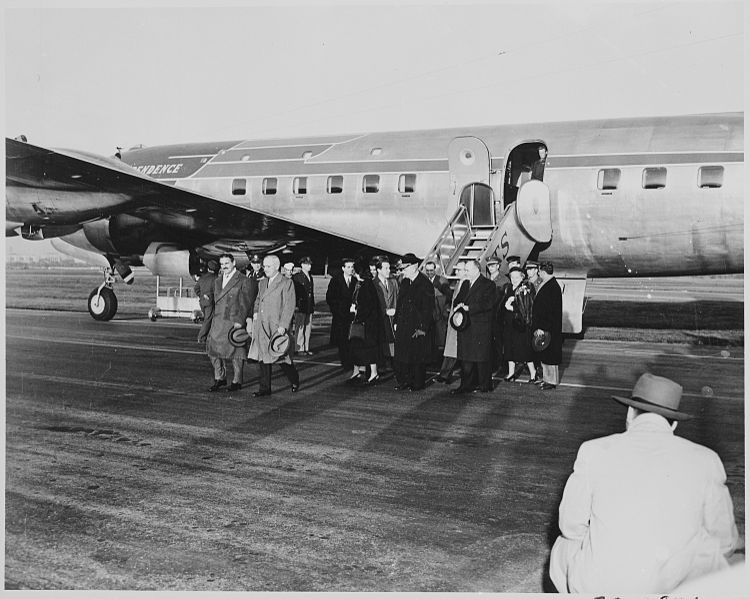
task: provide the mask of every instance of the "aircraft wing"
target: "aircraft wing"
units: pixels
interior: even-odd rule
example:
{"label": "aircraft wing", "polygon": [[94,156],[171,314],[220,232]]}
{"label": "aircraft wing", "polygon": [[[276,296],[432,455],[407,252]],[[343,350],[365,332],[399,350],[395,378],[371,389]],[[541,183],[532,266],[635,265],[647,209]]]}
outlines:
{"label": "aircraft wing", "polygon": [[[333,235],[222,200],[160,182],[141,173],[115,157],[108,158],[78,151],[45,148],[6,138],[6,179],[9,188],[57,191],[61,195],[74,196],[81,216],[79,222],[90,221],[95,208],[95,217],[103,218],[119,214],[128,214],[145,220],[161,228],[181,234],[180,238],[193,244],[225,239],[243,240],[245,244],[241,249],[248,251],[268,249],[288,243],[345,241]],[[46,212],[44,224],[55,225],[55,214],[60,212],[56,210]],[[104,196],[110,201],[101,201]]]}

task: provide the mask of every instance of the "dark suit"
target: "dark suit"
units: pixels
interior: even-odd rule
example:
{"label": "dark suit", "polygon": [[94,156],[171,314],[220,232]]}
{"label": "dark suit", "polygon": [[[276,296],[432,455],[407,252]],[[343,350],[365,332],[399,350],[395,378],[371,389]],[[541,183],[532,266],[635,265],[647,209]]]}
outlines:
{"label": "dark suit", "polygon": [[194,293],[199,299],[199,305],[203,315],[203,320],[201,328],[198,334],[198,342],[205,343],[209,332],[213,315],[214,305],[214,284],[216,277],[215,273],[208,271],[200,276],[194,287]]}
{"label": "dark suit", "polygon": [[294,322],[297,350],[301,352],[309,352],[311,328],[311,318],[315,308],[314,291],[314,282],[311,275],[309,276],[303,272],[299,272],[292,276],[296,295],[296,308]]}
{"label": "dark suit", "polygon": [[393,326],[393,320],[396,315],[390,316],[387,313],[387,309],[396,309],[399,289],[399,283],[395,278],[389,277],[384,285],[380,277],[376,277],[374,282],[376,291],[378,296],[380,317],[382,325],[380,337],[382,341],[381,352],[381,356],[393,358],[395,353],[394,348],[395,338]]}
{"label": "dark suit", "polygon": [[503,357],[504,352],[503,347],[503,327],[502,302],[507,288],[510,284],[509,278],[498,271],[496,278],[487,277],[496,285],[496,305],[494,309],[493,328],[492,334],[493,338],[493,344],[492,367],[493,372],[500,369],[505,371]]}
{"label": "dark suit", "polygon": [[448,323],[448,317],[450,310],[452,291],[449,281],[444,277],[435,274],[432,279],[428,279],[434,287],[434,308],[433,317],[435,324],[434,344],[437,356],[442,355],[442,351],[445,345],[445,341]]}
{"label": "dark suit", "polygon": [[472,284],[464,284],[460,289],[455,303],[463,303],[468,307],[469,319],[469,326],[464,330],[458,332],[458,357],[462,365],[461,384],[459,389],[466,390],[471,390],[478,386],[480,390],[487,391],[492,389],[491,375],[492,341],[493,322],[495,317],[495,308],[497,304],[497,294],[495,284],[481,274]]}
{"label": "dark suit", "polygon": [[[413,281],[404,276],[400,284],[395,317],[396,330],[395,335],[395,360],[397,364],[397,379],[401,385],[407,385],[416,390],[424,388],[427,364],[430,360],[432,351],[434,288],[424,274],[419,273]],[[425,335],[413,336],[417,330],[423,331]]]}
{"label": "dark suit", "polygon": [[338,347],[341,364],[345,369],[353,369],[353,364],[348,337],[349,327],[353,319],[353,314],[350,310],[352,303],[352,299],[357,279],[352,275],[348,287],[342,272],[333,276],[329,283],[326,295],[326,301],[331,311],[332,319],[330,342]]}
{"label": "dark suit", "polygon": [[532,316],[532,330],[541,329],[551,333],[551,340],[549,346],[544,350],[536,354],[542,364],[543,376],[545,382],[557,385],[558,379],[557,367],[562,361],[562,293],[560,286],[555,277],[551,278],[539,286],[533,301]]}

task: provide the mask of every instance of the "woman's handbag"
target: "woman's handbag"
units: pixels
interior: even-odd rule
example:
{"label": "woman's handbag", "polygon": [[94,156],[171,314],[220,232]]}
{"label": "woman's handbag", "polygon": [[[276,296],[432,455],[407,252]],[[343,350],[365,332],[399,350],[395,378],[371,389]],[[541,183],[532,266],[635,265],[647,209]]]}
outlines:
{"label": "woman's handbag", "polygon": [[352,322],[349,327],[348,340],[358,339],[365,340],[365,327],[364,323]]}

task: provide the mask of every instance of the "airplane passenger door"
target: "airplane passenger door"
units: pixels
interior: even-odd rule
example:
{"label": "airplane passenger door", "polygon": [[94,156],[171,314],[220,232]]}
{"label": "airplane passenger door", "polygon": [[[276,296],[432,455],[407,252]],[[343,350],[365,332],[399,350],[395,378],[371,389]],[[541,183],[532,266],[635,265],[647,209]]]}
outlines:
{"label": "airplane passenger door", "polygon": [[478,138],[470,136],[454,138],[449,145],[449,181],[451,197],[453,201],[452,205],[457,206],[461,203],[466,204],[471,224],[477,226],[494,226],[495,220],[494,193],[473,193],[482,187],[469,187],[472,191],[468,193],[463,193],[466,187],[476,183],[480,183],[489,186],[490,180],[490,155],[487,146]]}

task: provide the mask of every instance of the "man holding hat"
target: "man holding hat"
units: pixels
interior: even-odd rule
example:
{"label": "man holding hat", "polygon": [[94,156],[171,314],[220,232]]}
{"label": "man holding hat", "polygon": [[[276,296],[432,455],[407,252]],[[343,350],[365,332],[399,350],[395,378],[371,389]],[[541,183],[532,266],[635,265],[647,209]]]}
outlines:
{"label": "man holding hat", "polygon": [[292,280],[280,274],[280,261],[277,255],[268,255],[263,260],[264,278],[260,280],[258,294],[254,307],[253,326],[253,338],[248,357],[259,361],[259,390],[253,393],[253,398],[271,394],[271,378],[272,364],[278,363],[291,385],[291,391],[296,392],[299,387],[299,376],[289,354],[293,342],[290,335],[290,328],[296,303],[296,296]]}
{"label": "man holding hat", "polygon": [[431,358],[432,349],[434,288],[425,275],[419,271],[420,260],[412,253],[407,253],[401,260],[403,271],[403,278],[400,284],[394,321],[395,337],[395,359],[397,384],[396,389],[416,391],[425,388],[426,368]]}
{"label": "man holding hat", "polygon": [[542,380],[539,387],[544,390],[554,390],[559,383],[559,366],[562,361],[562,289],[553,274],[554,270],[552,262],[543,262],[537,267],[536,263],[529,261],[526,265],[527,276],[536,288],[532,311],[532,336],[537,337],[546,335],[548,339],[546,347],[540,348],[535,345],[536,355],[542,366]]}
{"label": "man holding hat", "polygon": [[493,321],[495,317],[495,308],[497,304],[496,289],[494,284],[481,274],[479,264],[476,260],[466,260],[466,273],[467,277],[456,294],[455,309],[464,309],[468,315],[468,326],[458,328],[457,345],[458,358],[461,362],[461,382],[458,388],[451,391],[452,394],[459,394],[473,391],[488,392],[492,390],[491,370]]}
{"label": "man holding hat", "polygon": [[550,560],[550,578],[560,592],[583,593],[668,593],[683,582],[728,567],[727,558],[737,546],[738,534],[722,461],[714,451],[674,435],[676,423],[692,417],[678,410],[683,388],[669,379],[647,373],[638,378],[630,398],[612,396],[627,407],[626,431],[583,443],[578,452],[573,472],[567,481],[559,511],[559,527],[561,532],[552,549]]}
{"label": "man holding hat", "polygon": [[220,273],[214,281],[213,298],[214,308],[206,343],[206,350],[214,369],[214,384],[208,389],[214,392],[227,385],[226,374],[226,361],[231,360],[233,367],[233,381],[228,388],[229,392],[241,389],[242,377],[246,349],[236,347],[229,339],[229,333],[234,329],[247,327],[250,320],[251,308],[257,294],[257,284],[237,271],[234,257],[230,254],[222,254],[219,258]]}

